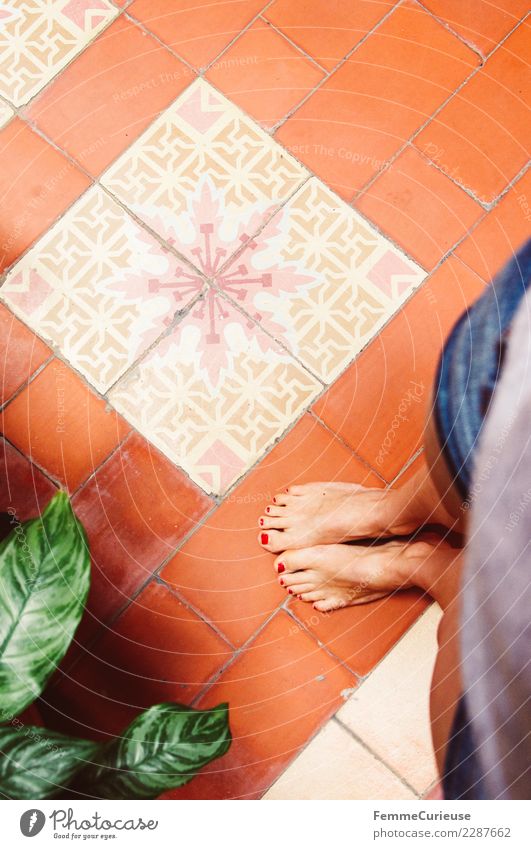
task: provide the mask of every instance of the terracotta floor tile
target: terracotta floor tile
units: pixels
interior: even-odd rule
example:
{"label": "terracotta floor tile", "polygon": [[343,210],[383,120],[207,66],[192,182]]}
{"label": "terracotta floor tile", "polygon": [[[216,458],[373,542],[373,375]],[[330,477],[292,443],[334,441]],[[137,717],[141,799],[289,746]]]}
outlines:
{"label": "terracotta floor tile", "polygon": [[0,304],[0,367],[1,371],[0,386],[0,404],[3,404],[10,399],[13,394],[51,355],[50,349],[9,311],[4,306]]}
{"label": "terracotta floor tile", "polygon": [[85,51],[29,107],[26,114],[42,130],[92,174],[97,175],[140,134],[143,129],[193,80],[193,72],[153,38],[147,35],[136,25],[120,17]]}
{"label": "terracotta floor tile", "polygon": [[425,609],[429,602],[419,590],[406,590],[391,597],[367,604],[355,606],[328,614],[323,614],[313,609],[312,605],[303,602],[290,600],[290,608],[299,621],[314,634],[323,645],[348,665],[357,675],[364,676],[377,664]]}
{"label": "terracotta floor tile", "polygon": [[452,99],[419,135],[414,141],[417,146],[455,180],[472,191],[483,202],[492,202],[518,173],[529,159],[529,137],[531,130],[531,113],[529,107],[531,96],[531,71],[528,60],[531,37],[531,26],[522,24],[488,60],[485,65]]}
{"label": "terracotta floor tile", "polygon": [[11,0],[2,11],[2,27],[0,31],[0,94],[17,106],[24,104],[44,86],[94,38],[118,13],[116,9],[109,0],[77,0],[70,2],[43,3],[39,0]]}
{"label": "terracotta floor tile", "polygon": [[232,100],[266,127],[274,126],[312,89],[317,85],[324,75],[312,62],[271,27],[260,20],[252,25],[223,55],[209,70],[207,77]]}
{"label": "terracotta floor tile", "polygon": [[493,210],[489,212],[471,234],[457,249],[456,255],[481,276],[485,281],[489,282],[525,241],[531,236],[531,171],[528,171],[507,193]]}
{"label": "terracotta floor tile", "polygon": [[163,248],[156,239],[141,227],[99,186],[92,186],[11,270],[0,291],[0,296],[14,312],[42,336],[59,347],[65,358],[99,390],[104,393],[117,379],[168,327],[178,309],[182,309],[191,299],[191,292],[184,293],[180,281],[181,263],[175,256]]}
{"label": "terracotta floor tile", "polygon": [[141,437],[133,433],[83,487],[73,500],[75,511],[87,531],[93,564],[88,610],[83,627],[85,636],[92,632],[116,610],[124,605],[131,595],[154,571],[210,508],[212,502],[179,471]]}
{"label": "terracotta floor tile", "polygon": [[440,351],[451,328],[466,307],[479,296],[483,288],[483,282],[458,260],[452,257],[444,262],[407,304],[314,407],[315,413],[387,480],[391,481],[420,446],[427,408]]}
{"label": "terracotta floor tile", "polygon": [[165,798],[247,798],[262,794],[309,738],[343,701],[342,693],[356,685],[355,678],[317,646],[316,642],[300,630],[286,613],[281,610],[255,640],[222,675],[219,680],[197,704],[201,707],[210,707],[228,701],[233,743],[227,755],[207,767],[201,776],[185,787],[165,794]]}
{"label": "terracotta floor tile", "polygon": [[143,709],[160,702],[171,701],[189,704],[205,684],[232,657],[232,649],[203,621],[178,600],[165,586],[152,581],[111,627],[107,629],[88,652],[84,651],[76,664],[67,674],[59,672],[43,698],[48,705],[46,713],[55,728],[67,733],[99,738],[118,733]]}
{"label": "terracotta floor tile", "polygon": [[88,187],[90,181],[61,154],[33,132],[19,118],[14,118],[0,133],[0,152],[2,167],[0,174],[0,233],[0,272],[12,263],[39,235],[45,231],[59,214]]}
{"label": "terracotta floor tile", "polygon": [[264,800],[381,799],[416,799],[415,795],[388,769],[334,720],[330,720],[264,796]]}
{"label": "terracotta floor tile", "polygon": [[11,508],[19,521],[26,521],[39,515],[51,499],[56,491],[54,485],[25,457],[2,438],[0,436],[0,512],[6,512]]}
{"label": "terracotta floor tile", "polygon": [[128,9],[128,13],[142,22],[166,44],[173,48],[177,54],[198,68],[207,66],[240,32],[267,3],[267,0],[221,0],[215,3],[210,0],[181,0],[169,10],[167,0],[135,0]]}
{"label": "terracotta floor tile", "polygon": [[483,208],[427,161],[414,148],[407,148],[355,203],[356,208],[378,225],[381,230],[397,242],[425,268],[432,269],[441,258],[468,230],[484,213]]}
{"label": "terracotta floor tile", "polygon": [[460,0],[424,0],[423,5],[448,24],[451,28],[479,50],[486,56],[507,35],[526,14],[529,10],[528,0],[498,0],[494,3],[489,0],[469,0],[465,3]]}
{"label": "terracotta floor tile", "polygon": [[419,794],[431,786],[437,775],[431,737],[429,715],[429,696],[431,680],[437,649],[437,627],[442,613],[435,603],[405,636],[376,670],[364,681],[337,715],[338,719],[346,725],[387,764],[406,780]]}
{"label": "terracotta floor tile", "polygon": [[276,134],[276,138],[346,199],[350,199],[428,118],[479,63],[480,58],[418,6],[407,2],[397,8],[353,54],[288,120]]}
{"label": "terracotta floor tile", "polygon": [[2,421],[3,432],[22,452],[47,471],[50,476],[64,484],[72,493],[102,462],[131,429],[102,399],[98,398],[80,378],[60,360],[55,359],[42,370],[37,377],[3,410]]}
{"label": "terracotta floor tile", "polygon": [[351,0],[347,3],[337,0],[277,0],[266,9],[264,16],[328,70],[332,69],[367,33],[394,6],[395,0]]}
{"label": "terracotta floor tile", "polygon": [[378,486],[382,483],[371,473],[337,440],[310,416],[306,415],[293,429],[264,459],[168,563],[161,572],[161,578],[171,584],[238,646],[242,645],[285,598],[285,593],[279,586],[272,568],[273,556],[261,549],[257,542],[259,518],[276,493],[291,484],[323,480],[344,480],[362,483],[368,486]]}

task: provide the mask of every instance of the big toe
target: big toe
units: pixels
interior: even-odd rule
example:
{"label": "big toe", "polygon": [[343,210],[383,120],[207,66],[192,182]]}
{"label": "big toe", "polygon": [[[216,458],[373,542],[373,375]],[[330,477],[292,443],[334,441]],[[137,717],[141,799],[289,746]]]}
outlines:
{"label": "big toe", "polygon": [[261,531],[258,536],[258,541],[262,548],[272,553],[278,553],[284,551],[286,547],[285,536],[282,531],[274,530],[269,530],[265,531]]}

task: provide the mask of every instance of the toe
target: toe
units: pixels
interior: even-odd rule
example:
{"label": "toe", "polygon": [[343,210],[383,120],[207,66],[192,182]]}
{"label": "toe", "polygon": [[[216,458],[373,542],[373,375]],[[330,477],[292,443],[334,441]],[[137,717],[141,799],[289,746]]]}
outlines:
{"label": "toe", "polygon": [[315,609],[321,612],[327,612],[345,607],[346,605],[346,601],[338,597],[331,597],[318,601],[316,601],[314,605]]}
{"label": "toe", "polygon": [[286,507],[281,505],[270,504],[265,508],[264,513],[269,516],[281,516],[286,514]]}
{"label": "toe", "polygon": [[285,541],[283,541],[284,532],[280,530],[266,530],[268,531],[261,530],[258,536],[258,541],[261,547],[272,553],[278,553],[286,549]]}
{"label": "toe", "polygon": [[283,573],[284,581],[285,586],[294,589],[295,592],[300,592],[300,587],[303,585],[307,586],[311,589],[316,589],[317,583],[315,574],[310,570],[301,570],[294,572],[287,572]]}
{"label": "toe", "polygon": [[313,589],[313,590],[306,591],[302,590],[298,595],[300,600],[306,602],[322,602],[325,596],[323,590],[317,590]]}
{"label": "toe", "polygon": [[273,506],[286,506],[289,502],[290,498],[286,491],[275,494],[273,501]]}
{"label": "toe", "polygon": [[272,529],[276,529],[280,530],[284,529],[288,526],[288,522],[287,518],[283,517],[279,517],[264,515],[259,518],[258,523],[259,527],[265,530]]}

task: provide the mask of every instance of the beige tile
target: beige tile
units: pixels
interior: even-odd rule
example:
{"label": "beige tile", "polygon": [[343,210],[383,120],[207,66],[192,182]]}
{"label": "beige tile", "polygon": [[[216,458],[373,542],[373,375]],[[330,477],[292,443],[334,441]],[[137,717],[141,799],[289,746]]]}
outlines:
{"label": "beige tile", "polygon": [[0,128],[6,125],[13,116],[14,112],[12,108],[6,104],[0,101]]}
{"label": "beige tile", "polygon": [[400,780],[335,721],[331,720],[271,788],[265,796],[265,800],[334,799],[411,799],[416,798]]}
{"label": "beige tile", "polygon": [[441,613],[437,605],[432,605],[429,609],[359,688],[336,716],[346,725],[418,792],[422,793],[436,779],[436,767],[432,749],[429,719],[429,693],[431,678],[437,648],[436,632]]}

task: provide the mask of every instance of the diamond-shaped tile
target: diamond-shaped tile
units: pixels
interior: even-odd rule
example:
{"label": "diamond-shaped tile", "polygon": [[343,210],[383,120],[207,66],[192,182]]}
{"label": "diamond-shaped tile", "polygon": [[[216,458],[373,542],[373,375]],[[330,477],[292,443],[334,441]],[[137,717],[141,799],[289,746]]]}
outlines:
{"label": "diamond-shaped tile", "polygon": [[81,51],[94,36],[118,14],[118,10],[107,0],[56,0],[44,3],[40,0],[12,0],[2,4],[0,11],[0,94],[17,106],[25,104],[45,85],[75,56]]}
{"label": "diamond-shaped tile", "polygon": [[[422,281],[427,274],[404,255],[318,180],[314,178],[305,184],[275,216],[238,258],[240,276],[262,275],[268,282],[267,286],[253,287],[249,307],[260,315],[262,325],[276,336],[283,339],[298,358],[326,382],[332,382],[338,375]],[[230,280],[230,266],[224,278]]]}
{"label": "diamond-shaped tile", "polygon": [[209,288],[205,298],[186,315],[172,334],[164,338],[136,368],[113,388],[110,397],[113,404],[149,439],[171,459],[185,469],[193,480],[209,493],[222,491],[241,475],[308,405],[322,387],[319,383],[253,323],[213,289]]}
{"label": "diamond-shaped tile", "polygon": [[137,215],[209,276],[251,236],[257,231],[265,219],[301,185],[308,176],[307,171],[259,127],[205,81],[197,79],[124,154],[105,173],[102,183]]}
{"label": "diamond-shaped tile", "polygon": [[0,296],[16,314],[42,336],[56,345],[72,365],[81,372],[99,391],[106,391],[153,341],[159,337],[174,316],[203,284],[202,278],[189,274],[172,254],[166,251],[111,198],[100,187],[92,187],[66,214],[13,268],[1,289]]}

